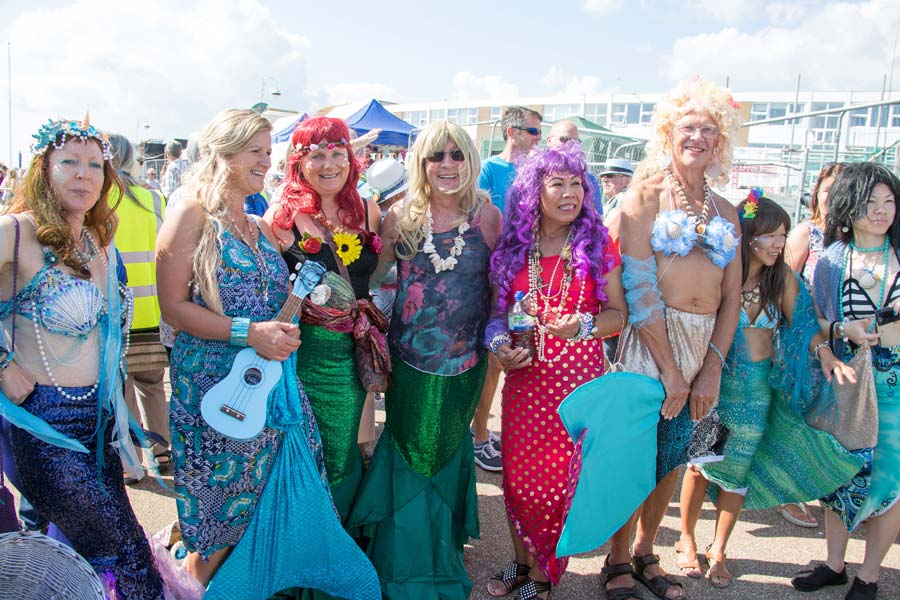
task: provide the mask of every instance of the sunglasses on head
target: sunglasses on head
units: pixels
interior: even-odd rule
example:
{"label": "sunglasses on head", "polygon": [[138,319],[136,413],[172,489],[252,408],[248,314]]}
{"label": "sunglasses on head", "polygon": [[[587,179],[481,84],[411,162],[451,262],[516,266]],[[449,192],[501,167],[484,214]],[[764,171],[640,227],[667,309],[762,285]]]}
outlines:
{"label": "sunglasses on head", "polygon": [[524,131],[533,136],[538,136],[541,132],[539,128],[533,127],[529,127],[513,126],[513,129],[518,129],[516,130]]}
{"label": "sunglasses on head", "polygon": [[454,150],[452,151],[438,151],[426,157],[426,160],[433,163],[439,163],[444,160],[445,156],[449,156],[453,162],[462,162],[466,159],[462,150]]}

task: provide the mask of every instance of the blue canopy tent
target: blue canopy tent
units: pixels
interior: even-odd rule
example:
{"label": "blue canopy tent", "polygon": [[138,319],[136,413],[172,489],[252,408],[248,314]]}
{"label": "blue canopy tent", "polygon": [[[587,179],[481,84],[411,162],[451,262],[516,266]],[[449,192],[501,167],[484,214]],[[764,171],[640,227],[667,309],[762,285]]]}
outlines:
{"label": "blue canopy tent", "polygon": [[381,105],[377,100],[373,99],[368,104],[345,120],[350,128],[354,130],[357,134],[362,135],[373,129],[381,129],[381,132],[373,143],[377,145],[384,145],[408,147],[409,134],[415,127],[392,114]]}
{"label": "blue canopy tent", "polygon": [[[290,141],[292,135],[298,123],[299,123],[306,119],[308,115],[305,113],[292,120],[286,125],[277,131],[273,131],[272,136],[272,144],[281,143]],[[283,119],[279,119],[282,123],[278,123],[279,126],[283,123]]]}

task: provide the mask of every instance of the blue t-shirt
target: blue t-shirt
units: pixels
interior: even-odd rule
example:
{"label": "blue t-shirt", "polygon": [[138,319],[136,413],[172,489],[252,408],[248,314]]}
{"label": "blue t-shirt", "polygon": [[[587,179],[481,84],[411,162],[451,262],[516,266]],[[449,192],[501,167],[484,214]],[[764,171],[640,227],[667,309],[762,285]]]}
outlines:
{"label": "blue t-shirt", "polygon": [[246,197],[244,203],[244,209],[245,213],[261,217],[264,215],[268,208],[268,203],[264,194],[260,193],[256,193]]}
{"label": "blue t-shirt", "polygon": [[493,156],[483,162],[478,181],[479,187],[489,193],[493,204],[503,213],[508,190],[515,178],[517,170],[514,164],[502,159],[498,156]]}

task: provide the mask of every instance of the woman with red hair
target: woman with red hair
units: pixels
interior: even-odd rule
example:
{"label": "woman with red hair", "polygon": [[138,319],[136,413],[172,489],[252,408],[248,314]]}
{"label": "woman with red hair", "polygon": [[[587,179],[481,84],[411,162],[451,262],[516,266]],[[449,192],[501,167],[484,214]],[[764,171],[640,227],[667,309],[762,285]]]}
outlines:
{"label": "woman with red hair", "polygon": [[344,523],[362,478],[362,458],[356,440],[366,392],[358,377],[355,356],[358,343],[367,353],[385,348],[383,334],[387,326],[386,320],[370,301],[369,280],[376,267],[381,247],[379,236],[381,213],[375,201],[363,201],[357,192],[360,169],[350,147],[350,131],[342,120],[319,116],[300,123],[293,133],[283,192],[278,202],[271,206],[264,218],[271,225],[283,256],[292,272],[305,260],[316,260],[339,277],[349,281],[355,300],[341,310],[330,302],[325,306],[315,306],[307,300],[303,305],[300,328],[304,352],[298,353],[297,372],[307,392],[320,428],[325,454],[326,469],[333,499]]}

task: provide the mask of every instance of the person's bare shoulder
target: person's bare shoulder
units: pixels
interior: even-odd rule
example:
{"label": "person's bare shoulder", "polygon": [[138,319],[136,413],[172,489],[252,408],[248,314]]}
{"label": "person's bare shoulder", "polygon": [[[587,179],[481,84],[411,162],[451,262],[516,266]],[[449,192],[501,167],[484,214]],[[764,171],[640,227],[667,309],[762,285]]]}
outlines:
{"label": "person's bare shoulder", "polygon": [[714,192],[711,195],[714,207],[719,215],[738,225],[739,223],[739,219],[736,207],[729,201],[722,196]]}
{"label": "person's bare shoulder", "polygon": [[664,189],[663,182],[663,174],[658,174],[629,187],[623,200],[622,207],[623,214],[629,215],[633,217],[639,217],[648,214],[655,214],[659,212],[660,200],[660,196]]}

